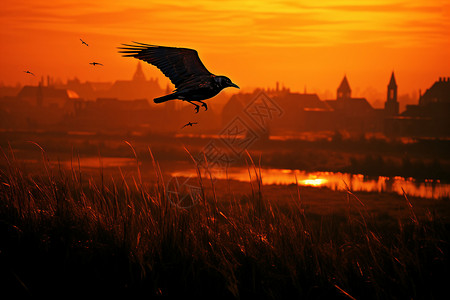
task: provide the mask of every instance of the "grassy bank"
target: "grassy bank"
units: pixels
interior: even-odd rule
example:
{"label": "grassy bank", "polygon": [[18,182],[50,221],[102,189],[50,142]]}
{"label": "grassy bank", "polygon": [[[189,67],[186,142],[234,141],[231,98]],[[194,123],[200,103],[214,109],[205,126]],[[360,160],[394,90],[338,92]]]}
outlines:
{"label": "grassy bank", "polygon": [[[364,137],[358,138],[338,138],[335,133],[333,137],[310,140],[268,140],[263,138],[259,139],[249,147],[249,151],[256,156],[263,152],[262,163],[264,168],[297,169],[311,172],[320,171],[328,171],[391,177],[399,176],[407,178],[412,177],[418,180],[432,179],[450,183],[450,140],[420,139],[411,141],[407,143],[400,140],[393,140]],[[67,132],[3,131],[0,134],[0,147],[5,148],[12,147],[18,158],[30,161],[40,159],[40,154],[37,147],[28,141],[34,141],[42,145],[49,157],[55,160],[65,161],[70,160],[72,155],[79,155],[83,158],[114,157],[129,158],[130,152],[129,146],[125,144],[124,140],[130,141],[135,147],[141,162],[151,164],[146,147],[150,144],[153,152],[161,164],[169,165],[186,162],[186,155],[182,145],[188,145],[191,152],[194,156],[201,153],[210,142],[222,153],[226,153],[233,166],[245,166],[245,162],[236,156],[219,137],[178,137],[168,134],[122,134],[91,132],[86,135],[80,134],[68,134]],[[0,168],[3,163],[0,159]]]}
{"label": "grassy bank", "polygon": [[[5,296],[9,290],[16,295],[90,295],[189,296],[217,296],[231,298],[266,298],[299,297],[307,299],[387,299],[433,299],[446,290],[448,281],[450,228],[447,216],[431,208],[417,210],[406,195],[403,201],[405,214],[394,216],[388,212],[373,214],[363,201],[348,191],[341,207],[329,214],[308,211],[300,191],[289,198],[278,199],[276,194],[265,194],[259,172],[249,158],[250,191],[244,195],[227,197],[217,194],[213,181],[201,177],[195,178],[199,191],[190,194],[181,189],[170,194],[157,162],[153,159],[153,170],[137,170],[131,178],[124,175],[112,177],[102,173],[95,179],[80,172],[75,165],[69,170],[49,166],[43,152],[44,160],[41,175],[24,174],[11,155],[4,155],[8,165],[0,174],[0,243],[1,283]],[[141,172],[154,172],[155,182],[148,183],[142,181]],[[188,207],[177,205],[179,199],[187,199],[194,204]]]}

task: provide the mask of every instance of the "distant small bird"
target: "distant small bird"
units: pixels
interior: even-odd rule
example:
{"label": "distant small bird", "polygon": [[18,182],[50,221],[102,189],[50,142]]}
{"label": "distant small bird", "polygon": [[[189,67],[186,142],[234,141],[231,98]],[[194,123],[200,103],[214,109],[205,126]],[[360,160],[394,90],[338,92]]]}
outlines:
{"label": "distant small bird", "polygon": [[88,63],[94,66],[97,65],[99,65],[103,66],[103,64],[95,62],[90,62],[92,63]]}
{"label": "distant small bird", "polygon": [[87,43],[80,38],[81,43],[82,41],[82,45],[85,44],[83,45],[89,46]]}
{"label": "distant small bird", "polygon": [[195,124],[199,124],[196,122],[188,122],[188,123],[184,125],[181,129],[182,129],[187,126],[191,126],[191,127]]}
{"label": "distant small bird", "polygon": [[226,76],[217,76],[209,72],[201,61],[196,50],[184,48],[169,47],[152,45],[135,42],[135,45],[121,44],[125,47],[119,47],[121,53],[126,57],[133,57],[144,61],[157,67],[169,78],[176,88],[172,94],[153,99],[155,103],[161,103],[169,100],[178,99],[189,102],[195,106],[195,111],[199,112],[199,105],[192,101],[201,103],[203,107],[207,110],[207,104],[201,101],[214,97],[223,89],[227,87],[231,87],[240,88],[235,84]]}
{"label": "distant small bird", "polygon": [[28,70],[23,72],[26,72],[24,73],[30,74],[34,76],[36,75]]}

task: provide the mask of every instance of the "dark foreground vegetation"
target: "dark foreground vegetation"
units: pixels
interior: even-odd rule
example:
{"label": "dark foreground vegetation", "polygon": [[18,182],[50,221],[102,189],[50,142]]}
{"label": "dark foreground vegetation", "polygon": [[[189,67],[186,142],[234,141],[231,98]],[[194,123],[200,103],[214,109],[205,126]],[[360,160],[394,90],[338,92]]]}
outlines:
{"label": "dark foreground vegetation", "polygon": [[[0,173],[0,284],[3,295],[61,296],[78,295],[167,297],[276,298],[331,299],[436,299],[448,290],[449,274],[450,226],[445,214],[430,207],[420,215],[405,194],[404,214],[400,217],[384,213],[373,214],[360,199],[348,191],[345,205],[332,214],[311,213],[302,203],[301,192],[290,199],[269,198],[264,194],[258,169],[252,165],[249,169],[253,179],[251,193],[238,197],[224,197],[215,193],[213,182],[201,177],[196,179],[201,190],[190,198],[194,205],[181,207],[168,192],[157,162],[153,161],[155,175],[154,184],[142,183],[139,167],[133,179],[108,177],[102,173],[98,181],[84,175],[75,166],[70,170],[55,168],[44,162],[41,175],[33,176],[23,173],[10,154],[6,166]],[[180,190],[176,196],[180,199],[188,195]]]}

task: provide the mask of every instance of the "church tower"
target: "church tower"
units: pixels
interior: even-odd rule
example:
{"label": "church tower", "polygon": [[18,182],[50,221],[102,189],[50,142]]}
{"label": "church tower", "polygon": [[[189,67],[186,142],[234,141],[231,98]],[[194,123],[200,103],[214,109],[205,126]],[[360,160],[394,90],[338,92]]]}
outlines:
{"label": "church tower", "polygon": [[146,81],[146,78],[144,73],[142,69],[141,63],[142,62],[138,61],[137,67],[135,72],[133,76],[133,81],[137,81],[139,82]]}
{"label": "church tower", "polygon": [[390,81],[387,88],[387,99],[385,103],[385,111],[387,115],[391,115],[391,116],[400,114],[399,113],[399,103],[397,100],[397,86],[394,74],[394,72],[392,72]]}
{"label": "church tower", "polygon": [[351,97],[351,89],[350,87],[347,79],[345,75],[340,85],[337,90],[337,100],[350,99]]}

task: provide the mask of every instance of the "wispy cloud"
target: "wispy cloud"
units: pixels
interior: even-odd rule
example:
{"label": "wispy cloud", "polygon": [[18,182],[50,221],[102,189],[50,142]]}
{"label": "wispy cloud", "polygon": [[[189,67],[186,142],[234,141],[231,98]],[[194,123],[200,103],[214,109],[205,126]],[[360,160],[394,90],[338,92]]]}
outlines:
{"label": "wispy cloud", "polygon": [[113,1],[100,0],[95,2],[65,1],[46,2],[37,0],[31,3],[27,1],[18,1],[8,6],[0,12],[2,25],[68,31],[73,30],[111,34],[122,36],[131,35],[144,38],[150,36],[160,39],[180,38],[186,41],[190,40],[207,41],[212,38],[224,38],[234,42],[239,41],[241,45],[273,42],[276,45],[285,46],[292,43],[298,46],[304,39],[303,46],[332,45],[367,42],[405,44],[417,44],[438,43],[440,38],[449,33],[449,20],[444,17],[444,10],[440,1],[429,0],[407,2],[399,1],[323,1],[313,4],[309,1],[261,1],[253,0],[243,1],[233,0],[220,2],[201,0],[180,2],[176,1]]}

